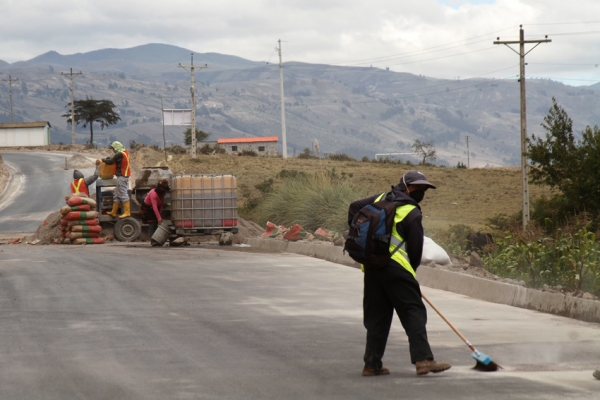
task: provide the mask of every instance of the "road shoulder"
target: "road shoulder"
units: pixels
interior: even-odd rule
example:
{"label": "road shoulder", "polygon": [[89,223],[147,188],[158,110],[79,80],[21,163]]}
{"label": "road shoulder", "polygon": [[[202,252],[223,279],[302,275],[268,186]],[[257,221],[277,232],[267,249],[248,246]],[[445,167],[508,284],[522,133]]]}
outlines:
{"label": "road shoulder", "polygon": [[[600,323],[600,301],[578,298],[561,294],[545,292],[538,290],[480,278],[455,272],[443,270],[422,265],[417,272],[417,277],[421,285],[428,287],[465,295],[470,297],[495,303],[508,305],[567,317],[584,321]],[[257,248],[300,254],[325,260],[357,268],[358,264],[347,255],[343,253],[342,248],[325,244],[309,244],[257,238],[246,238],[245,243]]]}

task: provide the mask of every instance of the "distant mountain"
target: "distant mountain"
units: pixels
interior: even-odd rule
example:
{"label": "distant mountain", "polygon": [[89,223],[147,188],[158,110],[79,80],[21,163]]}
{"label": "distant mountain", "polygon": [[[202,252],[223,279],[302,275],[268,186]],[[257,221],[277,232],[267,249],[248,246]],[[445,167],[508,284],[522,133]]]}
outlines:
{"label": "distant mountain", "polygon": [[5,66],[9,66],[10,64],[8,62],[1,60],[0,61],[0,68],[4,67]]}
{"label": "distant mountain", "polygon": [[[185,65],[189,65],[192,51],[180,47],[164,44],[148,44],[126,49],[105,49],[69,55],[62,55],[53,50],[29,60],[17,62],[9,65],[13,68],[17,68],[57,66],[71,67],[79,69],[93,68],[97,72],[114,69],[114,66],[124,62],[137,65],[140,70],[159,64],[163,64],[171,62],[175,64],[180,62]],[[206,64],[210,64],[212,68],[222,69],[241,68],[250,68],[263,65],[266,63],[250,61],[239,57],[214,53],[200,53],[194,52],[194,64],[200,66]]]}
{"label": "distant mountain", "polygon": [[[470,166],[501,165],[518,165],[520,161],[520,114],[519,87],[516,80],[477,79],[461,80],[446,80],[389,71],[384,69],[287,62],[284,71],[284,84],[288,154],[293,155],[312,148],[316,140],[322,153],[344,153],[359,158],[396,152],[402,160],[418,161],[410,152],[415,139],[434,141],[440,164],[451,166],[467,162],[465,137],[469,136]],[[177,66],[190,64],[190,50],[163,44],[150,44],[127,49],[106,49],[64,56],[52,50],[30,60],[11,64],[0,63],[0,73],[8,68],[19,81],[13,88],[15,120],[52,122],[52,142],[71,142],[70,129],[62,115],[70,98],[70,80],[60,73],[71,69],[84,72],[75,79],[75,98],[110,99],[117,105],[122,122],[101,131],[95,124],[94,135],[98,145],[117,139],[127,144],[132,141],[162,145],[161,107],[182,109],[190,107],[190,73]],[[195,77],[197,127],[210,133],[209,140],[237,137],[281,135],[279,65],[246,60],[239,57],[214,53],[194,53],[194,65],[208,64],[208,69],[198,70]],[[600,84],[584,87],[572,87],[555,81],[530,79],[527,83],[527,121],[529,134],[543,135],[541,124],[555,97],[573,120],[575,132],[578,136],[586,125],[600,125]],[[9,86],[0,83],[0,121],[10,121]],[[183,144],[183,127],[166,127],[166,144]],[[89,136],[88,129],[77,127],[78,142],[85,143]]]}

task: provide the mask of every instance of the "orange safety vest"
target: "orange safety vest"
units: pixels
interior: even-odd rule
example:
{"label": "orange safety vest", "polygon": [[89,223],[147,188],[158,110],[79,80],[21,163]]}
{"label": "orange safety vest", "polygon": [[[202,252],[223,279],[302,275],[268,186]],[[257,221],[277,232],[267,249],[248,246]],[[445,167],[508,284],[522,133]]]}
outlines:
{"label": "orange safety vest", "polygon": [[121,175],[125,177],[129,177],[131,175],[130,166],[130,161],[129,154],[127,150],[123,150],[125,151],[122,151],[123,157],[121,161]]}
{"label": "orange safety vest", "polygon": [[75,180],[71,183],[71,189],[72,193],[85,193],[88,197],[89,195],[89,190],[84,180],[84,178],[79,178],[81,179]]}

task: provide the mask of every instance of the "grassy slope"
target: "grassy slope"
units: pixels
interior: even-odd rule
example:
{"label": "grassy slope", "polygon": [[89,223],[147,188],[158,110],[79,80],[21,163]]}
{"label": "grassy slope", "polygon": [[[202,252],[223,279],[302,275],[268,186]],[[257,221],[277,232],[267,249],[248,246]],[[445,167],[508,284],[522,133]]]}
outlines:
{"label": "grassy slope", "polygon": [[[197,159],[193,160],[186,156],[175,155],[168,165],[174,173],[205,174],[234,173],[238,179],[238,187],[245,185],[252,190],[253,197],[260,194],[253,186],[267,179],[273,178],[283,169],[294,169],[308,172],[334,168],[337,173],[351,174],[350,180],[357,186],[362,185],[371,193],[382,192],[398,182],[402,174],[409,169],[418,169],[424,173],[432,183],[437,184],[438,190],[429,190],[422,204],[425,229],[432,231],[446,229],[449,225],[464,224],[477,229],[485,229],[486,219],[499,213],[512,214],[521,210],[521,175],[519,167],[484,169],[464,169],[355,162],[342,162],[327,160],[307,160],[292,158],[285,160],[281,158],[243,157],[220,155],[208,156],[199,154]],[[145,165],[156,165],[164,161],[163,154],[144,148],[143,153],[146,159]],[[547,188],[531,185],[530,191],[532,199],[549,192]]]}

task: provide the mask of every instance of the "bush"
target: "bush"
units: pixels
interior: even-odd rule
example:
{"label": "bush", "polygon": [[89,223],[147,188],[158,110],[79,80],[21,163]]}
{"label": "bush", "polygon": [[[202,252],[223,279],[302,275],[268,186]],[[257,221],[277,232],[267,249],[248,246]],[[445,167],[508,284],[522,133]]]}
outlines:
{"label": "bush", "polygon": [[360,160],[363,162],[368,162],[370,161],[369,157],[365,156]]}
{"label": "bush", "polygon": [[567,227],[555,230],[552,236],[541,235],[535,231],[511,233],[504,238],[496,241],[495,246],[495,251],[484,258],[484,266],[491,272],[500,276],[524,280],[529,287],[540,287],[544,285],[560,285],[575,291],[584,290],[589,291],[595,294],[600,294],[600,245],[596,240],[596,235],[588,230],[588,225],[578,225],[573,228]]}
{"label": "bush", "polygon": [[302,153],[300,153],[297,157],[297,158],[302,159],[317,159],[320,157],[315,156],[309,148],[305,148]]}
{"label": "bush", "polygon": [[210,154],[221,154],[226,153],[226,149],[222,148],[217,144],[213,146],[207,143],[204,144],[204,145],[197,149],[200,153],[209,155]]}
{"label": "bush", "polygon": [[245,156],[258,157],[258,153],[253,150],[246,149],[239,153],[238,154],[238,155],[243,156]]}
{"label": "bush", "polygon": [[291,179],[287,179],[272,192],[265,195],[256,209],[255,215],[262,225],[270,220],[275,223],[290,226],[296,223],[309,230],[315,230],[321,227],[337,231],[343,231],[348,229],[347,220],[348,207],[351,202],[367,196],[363,189],[354,188],[350,183],[333,172],[319,172],[314,174],[303,174]]}
{"label": "bush", "polygon": [[176,144],[168,147],[167,148],[167,152],[169,152],[173,154],[186,154],[187,152],[186,148]]}
{"label": "bush", "polygon": [[445,231],[436,233],[433,238],[437,243],[449,253],[457,257],[464,257],[471,253],[466,250],[468,234],[476,232],[471,227],[463,224],[459,224],[457,225],[452,225]]}
{"label": "bush", "polygon": [[342,154],[329,154],[327,157],[328,159],[336,161],[357,161],[356,159],[344,153],[340,153]]}

